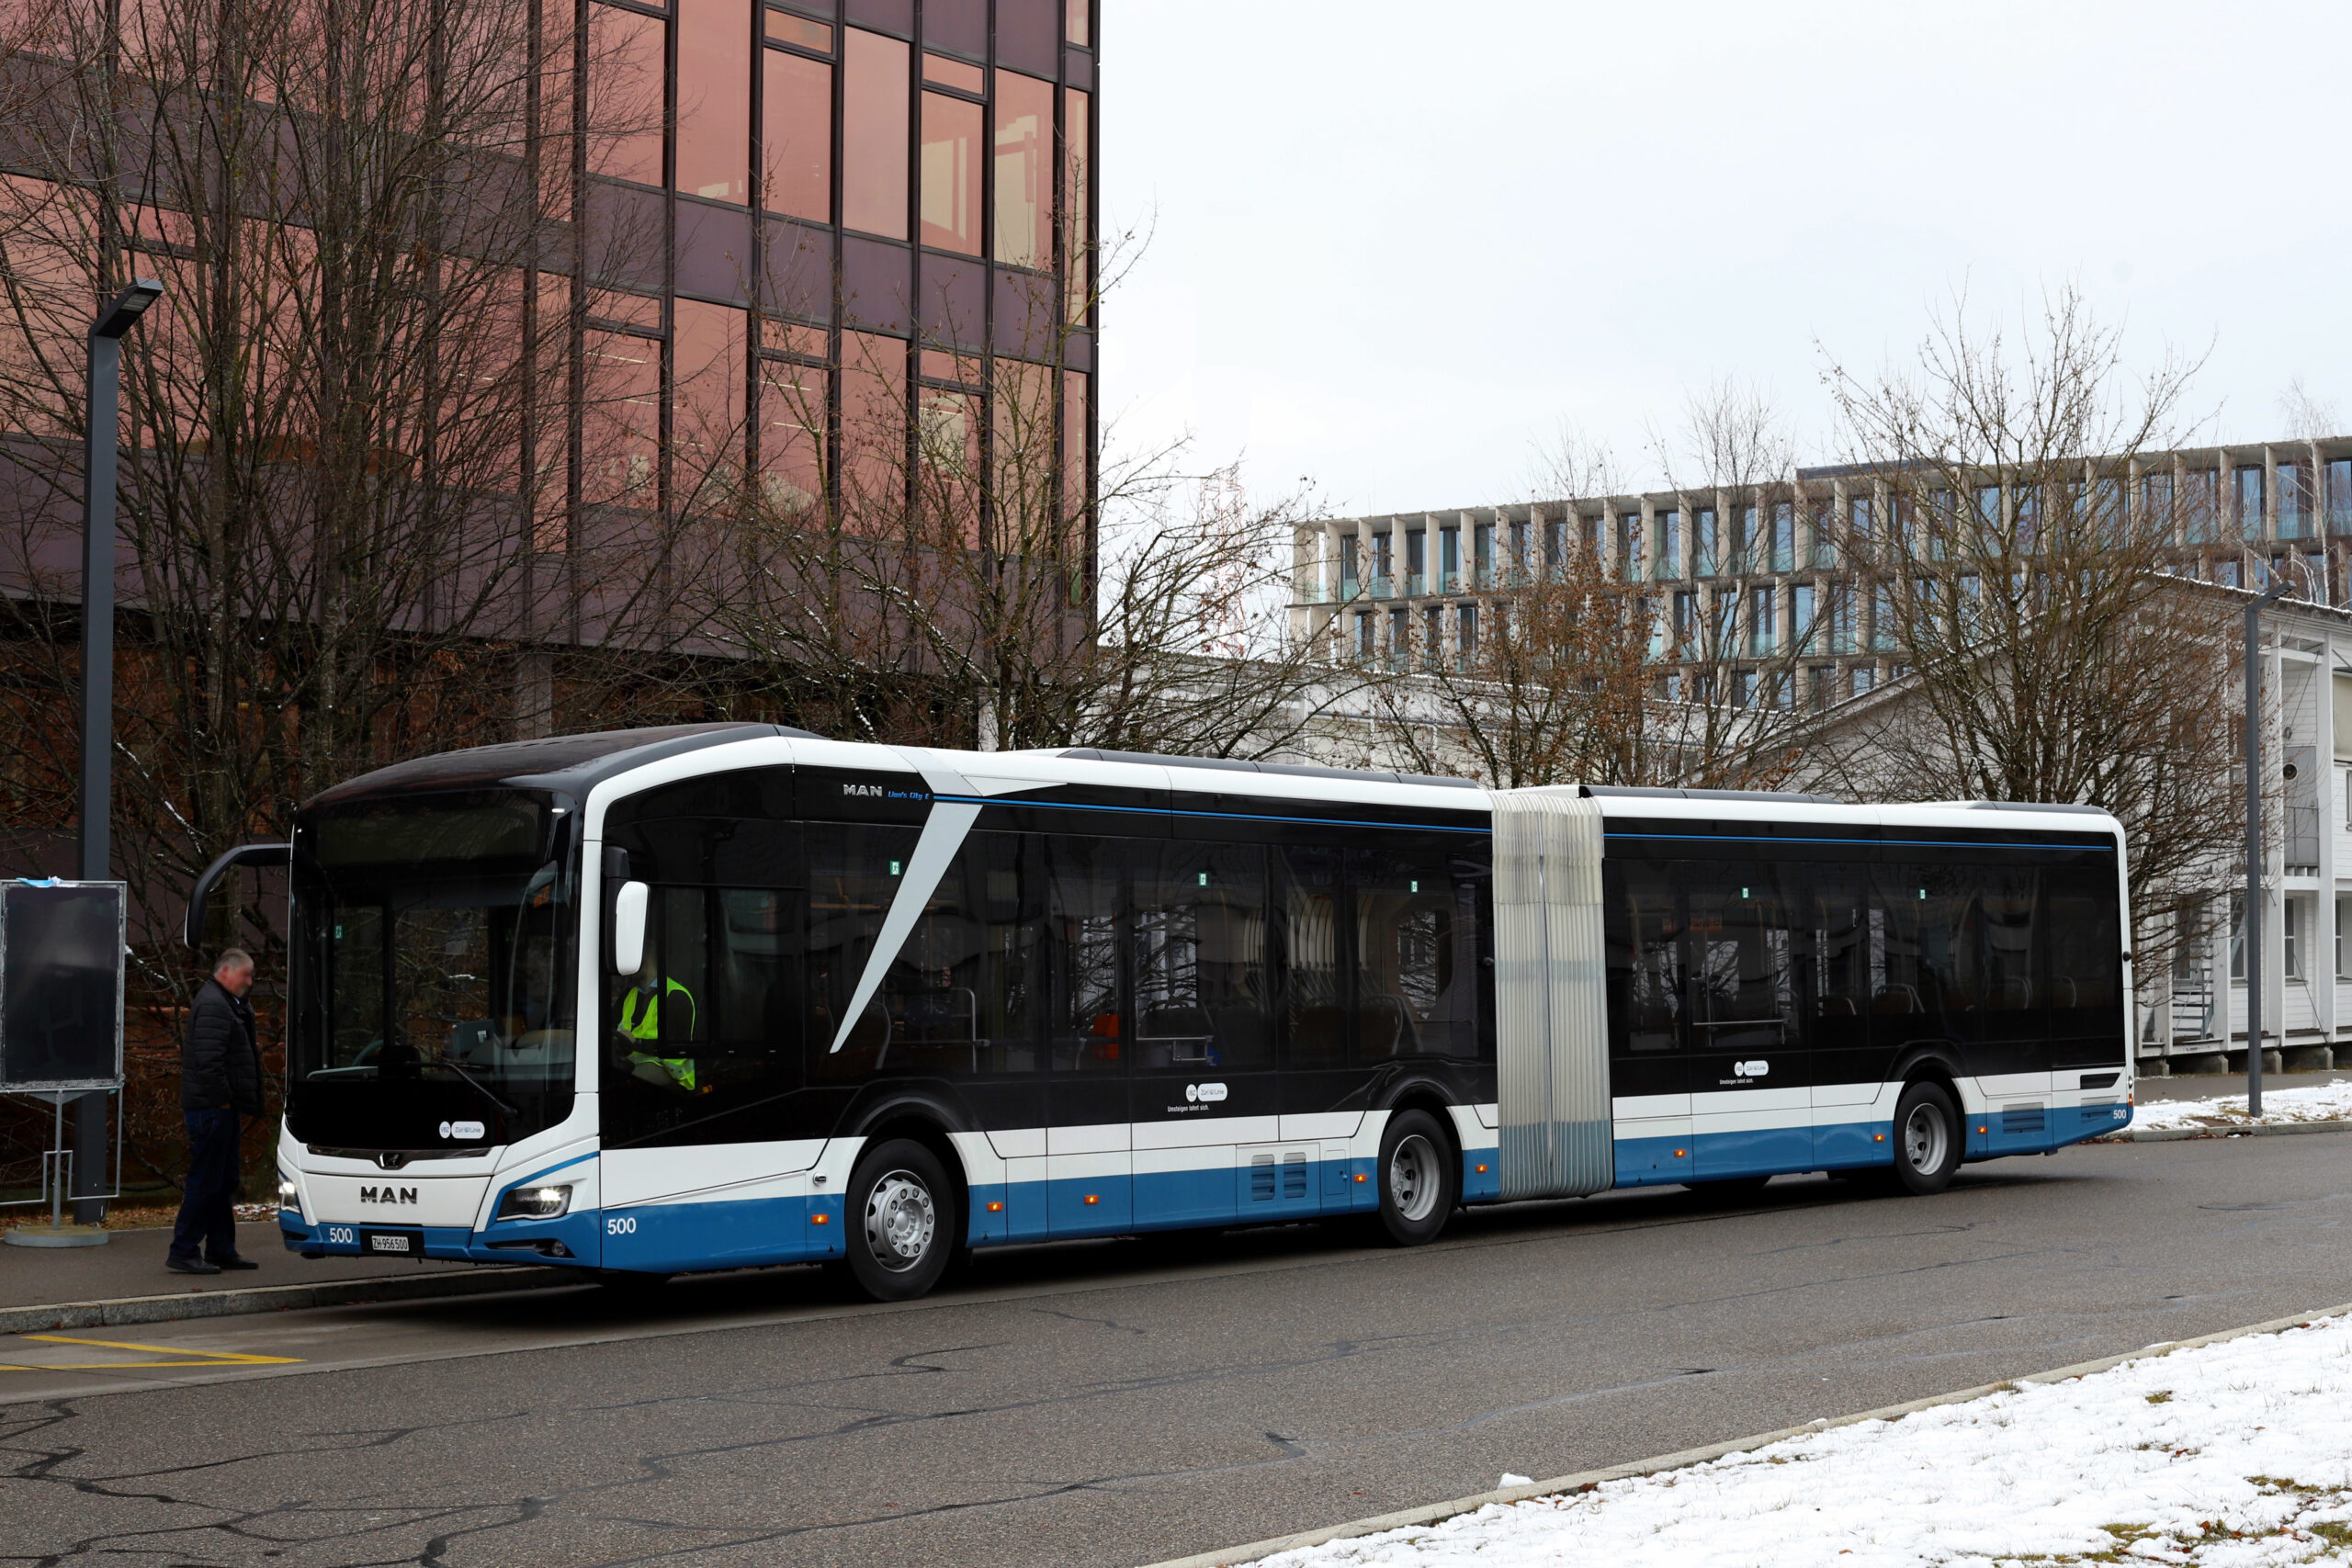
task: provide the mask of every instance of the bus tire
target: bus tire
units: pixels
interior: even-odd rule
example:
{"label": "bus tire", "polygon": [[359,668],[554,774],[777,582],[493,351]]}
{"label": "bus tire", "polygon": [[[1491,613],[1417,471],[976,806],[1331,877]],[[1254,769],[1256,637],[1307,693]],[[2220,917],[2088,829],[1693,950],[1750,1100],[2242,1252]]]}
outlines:
{"label": "bus tire", "polygon": [[892,1138],[866,1150],[855,1166],[846,1193],[844,1243],[850,1272],[858,1288],[872,1299],[884,1302],[912,1300],[933,1289],[946,1270],[960,1235],[953,1188],[936,1156],[921,1143]]}
{"label": "bus tire", "polygon": [[1422,1245],[1437,1239],[1459,1201],[1460,1175],[1458,1157],[1438,1122],[1426,1111],[1410,1109],[1391,1117],[1383,1132],[1377,1171],[1380,1232],[1392,1245],[1404,1247]]}
{"label": "bus tire", "polygon": [[1891,1191],[1927,1196],[1948,1188],[1961,1164],[1964,1144],[1959,1110],[1949,1091],[1937,1082],[1922,1081],[1909,1085],[1899,1099],[1894,1121],[1894,1160],[1888,1181]]}

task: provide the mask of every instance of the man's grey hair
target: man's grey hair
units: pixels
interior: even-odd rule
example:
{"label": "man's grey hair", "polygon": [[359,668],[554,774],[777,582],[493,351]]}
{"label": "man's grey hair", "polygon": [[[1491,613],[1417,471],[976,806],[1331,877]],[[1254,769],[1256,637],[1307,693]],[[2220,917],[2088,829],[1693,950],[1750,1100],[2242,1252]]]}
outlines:
{"label": "man's grey hair", "polygon": [[246,969],[255,968],[254,958],[244,950],[233,947],[220,952],[212,971],[216,976],[225,970]]}

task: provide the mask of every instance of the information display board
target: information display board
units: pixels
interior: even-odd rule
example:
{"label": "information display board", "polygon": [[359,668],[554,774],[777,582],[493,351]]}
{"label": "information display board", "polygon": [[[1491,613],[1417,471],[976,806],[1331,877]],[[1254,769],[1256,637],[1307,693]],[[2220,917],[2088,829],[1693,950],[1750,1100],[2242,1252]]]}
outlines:
{"label": "information display board", "polygon": [[0,885],[0,1093],[113,1089],[122,1081],[127,894],[121,882],[10,881]]}

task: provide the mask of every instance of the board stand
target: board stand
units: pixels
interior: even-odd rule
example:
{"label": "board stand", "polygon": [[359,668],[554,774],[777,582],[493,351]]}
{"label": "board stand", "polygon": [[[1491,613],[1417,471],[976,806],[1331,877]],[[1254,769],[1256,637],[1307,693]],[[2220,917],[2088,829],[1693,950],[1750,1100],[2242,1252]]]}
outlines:
{"label": "board stand", "polygon": [[119,1115],[115,1116],[114,1178],[104,1192],[74,1192],[74,1155],[66,1129],[65,1108],[89,1092],[107,1092],[119,1101],[120,1089],[104,1090],[53,1091],[24,1094],[21,1098],[51,1102],[54,1108],[52,1145],[42,1153],[40,1194],[36,1199],[14,1201],[9,1207],[45,1202],[51,1213],[48,1225],[18,1224],[0,1234],[0,1245],[37,1247],[84,1247],[107,1245],[111,1235],[103,1226],[75,1224],[65,1220],[66,1206],[74,1201],[119,1198],[122,1144]]}

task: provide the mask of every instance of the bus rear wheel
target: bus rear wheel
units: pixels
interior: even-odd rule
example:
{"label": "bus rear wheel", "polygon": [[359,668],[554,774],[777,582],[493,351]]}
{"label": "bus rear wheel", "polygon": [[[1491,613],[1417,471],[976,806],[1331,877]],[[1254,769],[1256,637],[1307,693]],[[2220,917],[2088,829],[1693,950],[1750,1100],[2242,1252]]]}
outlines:
{"label": "bus rear wheel", "polygon": [[951,1186],[935,1154],[912,1140],[892,1139],[867,1149],[855,1166],[846,1195],[844,1241],[850,1272],[860,1290],[876,1301],[909,1301],[925,1294],[939,1281],[952,1258],[960,1232]]}
{"label": "bus rear wheel", "polygon": [[1386,1238],[1396,1246],[1419,1246],[1437,1238],[1459,1200],[1460,1164],[1438,1122],[1424,1111],[1408,1111],[1391,1117],[1382,1137],[1378,1171],[1380,1226]]}
{"label": "bus rear wheel", "polygon": [[1910,1085],[1899,1099],[1894,1122],[1894,1154],[1889,1186],[1895,1191],[1919,1195],[1939,1193],[1950,1185],[1962,1161],[1963,1142],[1958,1108],[1949,1091],[1938,1083],[1922,1082]]}

